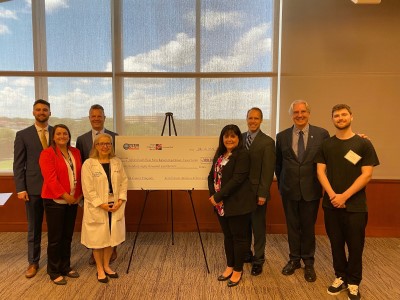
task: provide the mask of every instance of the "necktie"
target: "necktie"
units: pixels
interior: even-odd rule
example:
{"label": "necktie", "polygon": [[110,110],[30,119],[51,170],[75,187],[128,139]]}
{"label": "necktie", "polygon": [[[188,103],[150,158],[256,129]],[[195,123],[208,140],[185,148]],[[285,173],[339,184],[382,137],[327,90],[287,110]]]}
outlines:
{"label": "necktie", "polygon": [[302,131],[299,132],[298,147],[298,159],[301,163],[302,162],[304,155],[305,150],[304,137],[304,132]]}
{"label": "necktie", "polygon": [[246,148],[249,149],[251,145],[252,141],[252,138],[250,134],[247,135],[246,144]]}
{"label": "necktie", "polygon": [[48,148],[48,144],[45,133],[47,131],[44,129],[42,129],[40,135],[40,139],[43,149],[44,149]]}

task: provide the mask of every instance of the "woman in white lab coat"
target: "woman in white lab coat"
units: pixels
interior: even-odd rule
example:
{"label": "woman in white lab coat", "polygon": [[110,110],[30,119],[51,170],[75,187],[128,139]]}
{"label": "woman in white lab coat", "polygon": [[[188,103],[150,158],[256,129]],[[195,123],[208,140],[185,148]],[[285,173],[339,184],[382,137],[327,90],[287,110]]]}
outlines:
{"label": "woman in white lab coat", "polygon": [[127,197],[127,178],[121,160],[115,156],[112,143],[113,139],[110,135],[104,133],[97,135],[94,141],[90,156],[83,165],[81,177],[84,197],[84,209],[81,238],[81,243],[87,247],[93,249],[93,254],[96,262],[97,270],[97,278],[99,282],[108,283],[108,277],[113,278],[118,278],[118,274],[110,268],[109,262],[114,247],[125,241],[125,218],[124,214]]}

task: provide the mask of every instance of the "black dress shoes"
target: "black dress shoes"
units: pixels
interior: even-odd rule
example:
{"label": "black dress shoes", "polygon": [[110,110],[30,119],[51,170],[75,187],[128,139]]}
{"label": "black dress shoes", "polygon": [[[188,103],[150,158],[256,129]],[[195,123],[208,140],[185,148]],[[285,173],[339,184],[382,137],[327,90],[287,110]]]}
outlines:
{"label": "black dress shoes", "polygon": [[296,261],[290,260],[283,269],[282,272],[283,275],[292,275],[295,271],[297,269],[301,268],[301,265],[299,261]]}
{"label": "black dress shoes", "polygon": [[227,283],[228,288],[229,287],[233,287],[238,285],[241,280],[243,276],[243,270],[241,273],[241,276],[238,281],[234,282],[229,279]]}
{"label": "black dress shoes", "polygon": [[107,276],[114,279],[116,278],[120,278],[119,277],[118,273],[113,273],[113,274],[105,272],[106,276]]}
{"label": "black dress shoes", "polygon": [[104,283],[108,283],[109,281],[108,277],[106,274],[105,278],[98,278],[98,273],[96,273],[96,275],[98,282]]}
{"label": "black dress shoes", "polygon": [[316,274],[313,266],[307,266],[306,264],[304,272],[304,276],[305,280],[309,282],[313,282],[316,281]]}
{"label": "black dress shoes", "polygon": [[233,271],[230,275],[226,276],[226,277],[222,275],[218,276],[217,280],[220,281],[225,281],[232,277]]}
{"label": "black dress shoes", "polygon": [[264,267],[260,264],[253,264],[251,271],[251,275],[256,276],[260,275],[262,272],[262,268]]}

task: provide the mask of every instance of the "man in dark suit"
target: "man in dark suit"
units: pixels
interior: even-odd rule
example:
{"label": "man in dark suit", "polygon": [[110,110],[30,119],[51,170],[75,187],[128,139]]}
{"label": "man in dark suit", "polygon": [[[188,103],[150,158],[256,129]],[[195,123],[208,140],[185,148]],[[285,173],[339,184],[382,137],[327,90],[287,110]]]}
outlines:
{"label": "man in dark suit", "polygon": [[41,194],[43,179],[39,164],[39,158],[41,151],[49,146],[49,138],[51,135],[52,127],[48,125],[48,121],[51,114],[49,103],[43,99],[39,99],[34,102],[33,109],[33,115],[35,118],[35,124],[17,132],[14,144],[14,157],[13,168],[15,185],[18,198],[24,201],[26,210],[28,225],[28,268],[25,274],[25,278],[31,278],[35,276],[39,267],[39,263],[41,251],[41,240],[43,216],[44,209]]}
{"label": "man in dark suit", "polygon": [[319,207],[320,199],[322,196],[322,189],[317,177],[316,168],[314,161],[315,157],[318,152],[323,141],[330,137],[327,130],[309,124],[310,108],[307,102],[302,100],[295,100],[290,107],[289,112],[295,125],[277,134],[276,143],[276,174],[280,193],[282,198],[286,219],[290,254],[289,255],[290,260],[281,272],[285,275],[289,275],[293,274],[295,270],[301,267],[300,259],[304,261],[305,267],[304,276],[307,282],[312,282],[316,280],[316,274],[314,268],[315,240],[315,224]]}
{"label": "man in dark suit", "polygon": [[[80,151],[83,165],[85,160],[89,158],[89,155],[93,145],[93,141],[96,135],[102,133],[106,133],[112,136],[113,142],[113,146],[115,150],[115,136],[118,134],[104,128],[104,125],[106,117],[104,112],[104,108],[99,104],[95,104],[90,107],[89,113],[89,118],[91,125],[92,129],[88,132],[78,137],[76,142],[76,146]],[[116,247],[114,247],[114,250],[109,263],[114,262],[117,257]],[[92,254],[89,260],[89,265],[95,265],[95,261],[92,252]]]}
{"label": "man in dark suit", "polygon": [[[263,120],[263,114],[260,108],[254,107],[247,112],[247,119],[248,131],[242,134],[245,147],[248,149],[251,163],[249,177],[252,188],[257,197],[257,209],[251,214],[251,225],[249,231],[249,251],[244,260],[248,262],[252,261],[252,266],[251,275],[256,276],[262,274],[262,268],[265,261],[266,231],[266,217],[267,201],[270,200],[270,187],[274,176],[275,160],[275,143],[273,139],[261,131],[260,126]],[[254,239],[254,257],[251,251],[251,237],[253,233]]]}

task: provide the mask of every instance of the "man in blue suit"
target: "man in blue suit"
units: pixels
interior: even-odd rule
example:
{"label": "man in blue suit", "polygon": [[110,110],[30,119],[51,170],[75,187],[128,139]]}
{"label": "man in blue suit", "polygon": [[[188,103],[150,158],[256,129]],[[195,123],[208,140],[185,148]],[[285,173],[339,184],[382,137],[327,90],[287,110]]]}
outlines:
{"label": "man in blue suit", "polygon": [[44,209],[41,194],[43,179],[39,165],[39,158],[41,151],[49,146],[52,131],[52,127],[48,125],[48,121],[51,114],[49,103],[43,99],[39,99],[34,102],[33,109],[33,115],[35,118],[35,124],[17,132],[14,144],[14,159],[13,166],[14,178],[18,199],[25,201],[25,205],[28,224],[28,268],[25,274],[25,278],[31,278],[35,276],[39,267],[39,263],[41,251],[41,240],[43,216]]}
{"label": "man in blue suit", "polygon": [[[118,134],[104,128],[104,125],[106,117],[104,112],[104,108],[99,104],[95,104],[90,107],[89,113],[89,118],[91,125],[92,129],[88,132],[78,137],[76,143],[76,148],[80,150],[82,160],[82,164],[88,158],[93,145],[93,141],[96,135],[102,133],[106,133],[112,136],[114,150],[115,148],[115,136]],[[116,247],[114,247],[114,250],[109,263],[114,262],[117,257]],[[90,265],[95,265],[95,261],[92,253],[89,262]]]}
{"label": "man in blue suit", "polygon": [[329,138],[329,134],[327,130],[309,124],[310,108],[307,102],[303,100],[296,100],[291,104],[289,112],[295,125],[277,134],[276,143],[276,167],[275,171],[286,217],[289,247],[290,252],[289,257],[289,261],[281,272],[285,275],[291,275],[302,266],[300,262],[302,259],[305,266],[304,273],[305,281],[312,282],[316,280],[316,274],[314,268],[315,240],[315,224],[322,194],[322,189],[317,177],[315,157],[319,150],[323,141]]}
{"label": "man in blue suit", "polygon": [[[266,215],[267,203],[270,199],[270,187],[274,176],[275,160],[275,143],[273,139],[261,131],[260,127],[263,120],[263,112],[257,107],[253,107],[247,113],[247,119],[248,131],[242,134],[245,147],[248,149],[251,163],[250,168],[249,179],[253,190],[257,197],[257,209],[251,213],[251,225],[249,229],[249,236],[248,253],[245,258],[246,263],[252,261],[252,266],[251,275],[256,276],[260,275],[265,261],[266,231]],[[251,250],[251,237],[253,233],[254,239],[254,256]]]}

